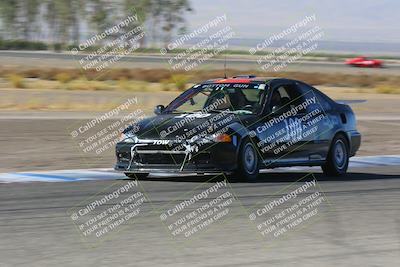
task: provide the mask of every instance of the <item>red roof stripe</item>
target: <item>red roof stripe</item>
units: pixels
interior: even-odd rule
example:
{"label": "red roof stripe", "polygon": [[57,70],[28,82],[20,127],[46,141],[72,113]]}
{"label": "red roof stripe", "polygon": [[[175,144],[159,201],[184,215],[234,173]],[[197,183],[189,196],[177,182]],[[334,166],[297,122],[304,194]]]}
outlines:
{"label": "red roof stripe", "polygon": [[224,79],[216,81],[215,83],[249,83],[252,81],[249,79],[237,79],[233,78],[231,79],[227,78],[229,79]]}

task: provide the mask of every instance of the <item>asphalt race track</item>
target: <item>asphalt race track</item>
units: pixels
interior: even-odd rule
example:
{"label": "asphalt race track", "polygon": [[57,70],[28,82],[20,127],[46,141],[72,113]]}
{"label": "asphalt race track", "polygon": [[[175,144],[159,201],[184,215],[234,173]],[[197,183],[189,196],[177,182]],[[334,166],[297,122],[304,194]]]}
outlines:
{"label": "asphalt race track", "polygon": [[[266,172],[257,183],[238,182],[229,184],[229,190],[234,194],[236,199],[230,207],[230,216],[226,219],[215,223],[185,239],[173,237],[159,218],[171,202],[186,199],[195,188],[209,188],[222,180],[209,182],[210,176],[186,177],[154,176],[137,182],[146,195],[146,202],[141,210],[140,216],[130,221],[106,240],[85,239],[74,225],[69,212],[72,207],[82,207],[87,198],[101,192],[105,192],[116,183],[120,186],[126,185],[131,181],[119,178],[108,170],[96,171],[110,174],[112,178],[105,180],[50,183],[46,182],[13,182],[0,184],[0,266],[93,266],[97,265],[134,266],[400,266],[400,168],[394,156],[368,166],[369,159],[365,157],[353,162],[348,175],[342,178],[325,177],[315,169]],[[308,171],[316,171],[315,176],[320,191],[329,202],[329,209],[321,209],[314,220],[276,240],[267,240],[259,233],[255,224],[249,220],[249,214],[253,207],[283,193],[282,189],[313,180]],[[112,207],[111,202],[106,205]]]}
{"label": "asphalt race track", "polygon": [[[69,182],[84,181],[107,180],[116,180],[126,178],[123,174],[116,172],[111,169],[103,168],[98,168],[96,169],[77,169],[67,170],[45,171],[23,172],[0,173],[0,183],[25,182]],[[387,167],[400,166],[400,156],[396,155],[385,155],[381,156],[371,156],[353,157],[351,158],[350,167],[360,169],[360,168],[383,167]],[[301,171],[307,172],[318,171],[320,167],[291,167],[287,168],[277,168],[272,171],[276,172]],[[170,174],[159,174],[155,173],[150,175],[150,177],[165,177],[167,178],[171,176]],[[269,173],[271,170],[264,170],[261,172]],[[186,175],[178,175],[178,177],[183,177]]]}

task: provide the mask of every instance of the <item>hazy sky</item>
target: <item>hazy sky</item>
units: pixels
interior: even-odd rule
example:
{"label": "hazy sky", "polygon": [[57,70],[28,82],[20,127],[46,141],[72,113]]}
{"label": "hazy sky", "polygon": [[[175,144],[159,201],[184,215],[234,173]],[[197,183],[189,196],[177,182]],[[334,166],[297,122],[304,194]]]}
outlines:
{"label": "hazy sky", "polygon": [[325,32],[324,40],[362,41],[379,42],[400,42],[400,1],[394,0],[275,0],[191,0],[194,11],[188,18],[189,30],[206,23],[212,18],[227,13],[228,22],[236,33],[236,37],[249,38],[263,38],[272,33],[279,32],[308,15],[317,14],[316,25],[320,26]]}

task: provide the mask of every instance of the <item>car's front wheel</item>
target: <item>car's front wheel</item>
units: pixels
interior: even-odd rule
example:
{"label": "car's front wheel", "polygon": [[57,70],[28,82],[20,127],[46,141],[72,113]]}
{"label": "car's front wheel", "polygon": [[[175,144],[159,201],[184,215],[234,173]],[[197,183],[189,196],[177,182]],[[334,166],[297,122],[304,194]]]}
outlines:
{"label": "car's front wheel", "polygon": [[149,174],[150,173],[125,173],[126,176],[131,179],[142,179],[146,178]]}
{"label": "car's front wheel", "polygon": [[328,155],[326,163],[322,165],[322,169],[325,175],[330,176],[340,176],[346,174],[348,168],[349,160],[349,145],[347,139],[342,135],[337,135],[333,140]]}
{"label": "car's front wheel", "polygon": [[249,140],[245,140],[240,150],[239,155],[238,164],[238,168],[233,174],[234,178],[252,182],[256,181],[259,174],[260,166],[260,161],[255,147],[253,143]]}

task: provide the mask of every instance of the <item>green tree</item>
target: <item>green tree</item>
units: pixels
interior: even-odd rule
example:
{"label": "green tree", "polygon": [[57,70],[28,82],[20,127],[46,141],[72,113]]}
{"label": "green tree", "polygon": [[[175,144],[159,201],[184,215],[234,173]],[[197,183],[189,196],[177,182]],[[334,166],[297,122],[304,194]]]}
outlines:
{"label": "green tree", "polygon": [[40,5],[40,1],[36,0],[20,0],[20,15],[21,19],[20,24],[21,29],[20,31],[24,40],[33,40],[36,36],[36,35],[40,33],[37,21],[37,18],[39,13]]}
{"label": "green tree", "polygon": [[86,1],[84,0],[71,0],[72,10],[71,22],[72,26],[72,40],[75,45],[76,45],[80,43],[81,29],[81,25],[86,19],[87,12],[86,9]]}
{"label": "green tree", "polygon": [[[49,35],[45,41],[55,44],[59,43],[65,45],[73,43],[78,45],[82,34],[81,29],[84,24],[91,32],[100,33],[117,24],[128,16],[136,13],[139,17],[139,21],[131,23],[122,29],[118,34],[129,31],[140,25],[150,28],[150,32],[152,37],[152,41],[163,40],[166,44],[171,41],[173,35],[178,33],[185,29],[185,21],[184,16],[186,12],[191,10],[189,0],[73,0],[0,0],[0,25],[2,32],[2,37],[9,39],[38,40],[37,39],[41,32]],[[141,39],[142,45],[145,39]]]}
{"label": "green tree", "polygon": [[151,39],[153,43],[153,45],[157,43],[158,40],[159,42],[159,37],[161,28],[160,25],[162,20],[163,12],[165,8],[167,0],[150,0],[149,7],[149,15],[150,23],[149,23]]}
{"label": "green tree", "polygon": [[110,8],[110,6],[103,0],[90,0],[89,11],[89,22],[91,27],[98,33],[105,31],[109,23],[109,18],[110,14],[108,12]]}
{"label": "green tree", "polygon": [[46,16],[45,16],[53,44],[57,44],[59,43],[65,45],[74,42],[75,44],[79,43],[81,34],[80,29],[82,21],[85,19],[86,9],[85,0],[47,0],[45,3]]}
{"label": "green tree", "polygon": [[18,0],[1,0],[0,3],[0,14],[5,38],[16,39],[18,38],[18,24],[17,26],[18,19],[17,21],[18,15]]}
{"label": "green tree", "polygon": [[168,0],[163,11],[163,16],[164,22],[162,28],[164,32],[164,45],[166,46],[172,39],[173,34],[179,32],[183,32],[185,29],[185,24],[184,13],[192,10],[190,4],[188,0]]}
{"label": "green tree", "polygon": [[[147,19],[147,14],[149,13],[151,2],[150,0],[122,0],[124,1],[122,15],[123,13],[123,19],[127,18],[128,16],[137,15],[138,19],[136,22],[132,22],[123,29],[123,32],[128,32],[145,23]],[[146,39],[146,35],[142,35],[144,37],[139,40],[140,44],[140,46],[143,46]],[[141,31],[136,34],[143,34],[144,30]]]}

